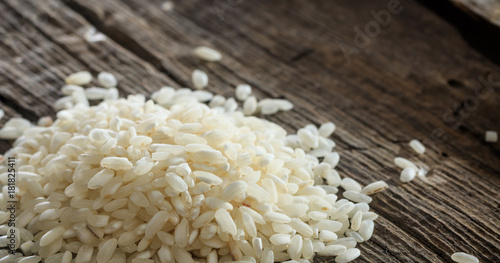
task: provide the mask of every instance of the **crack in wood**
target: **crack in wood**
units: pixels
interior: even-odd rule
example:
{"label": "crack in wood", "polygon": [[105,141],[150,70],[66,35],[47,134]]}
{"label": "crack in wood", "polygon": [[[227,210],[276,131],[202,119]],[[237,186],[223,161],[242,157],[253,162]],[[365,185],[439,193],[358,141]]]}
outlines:
{"label": "crack in wood", "polygon": [[292,63],[293,62],[296,62],[305,57],[313,53],[315,51],[312,49],[308,49],[304,51],[291,58]]}
{"label": "crack in wood", "polygon": [[163,65],[164,62],[142,46],[141,44],[127,34],[123,32],[119,28],[112,25],[109,25],[112,18],[108,18],[103,21],[100,19],[98,14],[74,1],[67,1],[66,5],[81,15],[98,30],[103,33],[125,49],[152,65],[156,69],[167,76],[174,81],[180,86],[185,87],[189,85],[180,78],[168,70]]}

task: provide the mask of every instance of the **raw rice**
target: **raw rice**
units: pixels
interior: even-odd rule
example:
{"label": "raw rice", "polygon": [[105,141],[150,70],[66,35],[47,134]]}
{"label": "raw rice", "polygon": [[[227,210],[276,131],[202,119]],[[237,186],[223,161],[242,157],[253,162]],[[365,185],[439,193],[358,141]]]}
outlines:
{"label": "raw rice", "polygon": [[288,245],[290,243],[291,237],[289,234],[275,234],[271,236],[269,240],[273,245],[280,246]]}
{"label": "raw rice", "polygon": [[409,146],[416,152],[420,154],[426,153],[425,152],[426,148],[425,147],[419,140],[414,139],[409,142]]}
{"label": "raw rice", "polygon": [[254,114],[257,109],[257,100],[255,96],[248,96],[250,97],[246,98],[243,104],[243,110],[242,108],[243,113],[247,116]]}
{"label": "raw rice", "polygon": [[90,100],[100,100],[105,98],[107,93],[107,90],[102,88],[95,87],[86,88],[84,92],[86,97]]}
{"label": "raw rice", "polygon": [[402,172],[401,171],[400,180],[403,182],[408,182],[412,181],[415,177],[418,171],[411,167],[406,167],[408,168],[404,168]]}
{"label": "raw rice", "polygon": [[376,182],[375,182],[365,186],[361,191],[363,194],[370,195],[377,193],[384,190],[388,188],[388,184],[383,181],[378,181]]}
{"label": "raw rice", "polygon": [[451,255],[451,259],[456,262],[461,263],[479,263],[479,261],[476,257],[466,253],[462,252],[455,252],[455,253]]}
{"label": "raw rice", "polygon": [[130,169],[134,166],[133,165],[127,158],[121,157],[107,157],[103,159],[102,159],[100,163],[101,166],[108,169],[113,170],[126,170]]}
{"label": "raw rice", "polygon": [[194,54],[199,58],[207,61],[211,61],[212,62],[221,60],[222,56],[221,53],[214,49],[208,47],[202,46],[201,46],[194,49]]}
{"label": "raw rice", "polygon": [[84,36],[85,40],[89,42],[98,42],[103,41],[107,39],[107,36],[100,32],[95,29],[97,28],[91,27],[85,32]]}
{"label": "raw rice", "polygon": [[347,248],[341,245],[326,245],[322,251],[318,252],[318,255],[325,256],[336,256],[341,254],[345,252]]}
{"label": "raw rice", "polygon": [[93,79],[91,74],[87,71],[82,71],[80,72],[74,73],[68,76],[65,80],[66,84],[71,85],[77,85],[79,86],[89,84],[92,80]]}
{"label": "raw rice", "polygon": [[394,163],[399,167],[403,169],[410,167],[414,169],[414,170],[418,170],[418,167],[412,162],[408,160],[401,157],[397,157],[394,159]]}
{"label": "raw rice", "polygon": [[196,89],[204,89],[208,84],[208,76],[205,72],[196,69],[196,70],[193,71],[192,76],[192,80],[193,84]]}
{"label": "raw rice", "polygon": [[362,186],[357,182],[353,179],[349,178],[344,178],[341,183],[341,187],[345,189],[346,191],[361,192],[362,190]]}
{"label": "raw rice", "polygon": [[318,130],[318,134],[323,137],[330,137],[335,130],[335,124],[331,122],[326,122],[328,123],[323,123]]}
{"label": "raw rice", "polygon": [[335,168],[339,162],[340,158],[340,155],[336,152],[330,152],[332,153],[327,153],[324,157],[323,162],[326,163],[330,164],[332,168]]}
{"label": "raw rice", "polygon": [[348,190],[343,193],[343,196],[348,199],[354,202],[363,203],[370,203],[372,200],[372,198],[366,195],[359,192],[353,191]]}
{"label": "raw rice", "polygon": [[15,139],[21,136],[24,132],[25,131],[32,126],[31,122],[25,119],[21,118],[10,118],[4,125],[0,130],[0,139]]}
{"label": "raw rice", "polygon": [[[199,261],[272,262],[276,261],[305,262],[312,260],[315,254],[336,256],[337,262],[346,262],[360,256],[355,243],[366,241],[372,236],[376,214],[369,211],[370,195],[386,189],[388,185],[381,180],[363,187],[355,180],[343,177],[335,170],[340,158],[330,137],[335,130],[334,123],[326,123],[318,127],[309,124],[292,136],[276,124],[250,115],[259,112],[264,115],[290,110],[294,107],[289,101],[281,99],[266,99],[259,101],[251,93],[251,87],[243,83],[236,88],[236,98],[242,102],[241,109],[235,98],[227,98],[204,91],[164,87],[151,95],[152,101],[141,95],[132,95],[119,100],[116,77],[103,71],[96,77],[101,87],[81,88],[93,80],[89,72],[79,72],[68,77],[62,92],[67,96],[54,104],[60,110],[55,121],[45,121],[39,126],[33,126],[27,119],[11,118],[0,131],[0,137],[18,140],[6,155],[16,157],[17,165],[27,167],[18,173],[24,180],[19,186],[20,209],[17,221],[21,238],[18,242],[24,258],[19,262],[106,262],[190,262]],[[206,73],[195,69],[192,76],[196,89],[205,88],[209,82]],[[203,60],[216,61],[220,59],[213,50],[200,47],[195,50],[195,55]],[[5,185],[5,160],[0,167],[0,184]],[[8,213],[0,213],[0,227],[5,226]],[[344,189],[344,200],[336,196],[339,185]],[[90,106],[88,99],[104,101],[95,106]],[[5,234],[0,232],[0,241],[6,239]],[[412,166],[398,160],[397,165]],[[329,185],[318,186],[325,180]]]}
{"label": "raw rice", "polygon": [[98,74],[97,79],[99,83],[100,84],[104,87],[109,88],[118,86],[117,85],[117,81],[114,75],[108,72],[102,72]]}
{"label": "raw rice", "polygon": [[252,89],[250,85],[246,84],[241,84],[237,86],[236,87],[235,92],[235,96],[238,100],[243,101],[247,99],[252,93]]}
{"label": "raw rice", "polygon": [[370,239],[373,233],[374,228],[374,224],[373,221],[369,220],[364,220],[361,224],[358,231],[359,234],[359,236],[360,234],[364,241],[366,241]]}
{"label": "raw rice", "polygon": [[498,140],[498,135],[496,131],[486,131],[485,134],[485,141],[491,143],[496,143]]}
{"label": "raw rice", "polygon": [[349,262],[355,259],[360,256],[361,253],[359,249],[355,248],[351,248],[340,254],[335,258],[335,262],[340,263],[344,263]]}

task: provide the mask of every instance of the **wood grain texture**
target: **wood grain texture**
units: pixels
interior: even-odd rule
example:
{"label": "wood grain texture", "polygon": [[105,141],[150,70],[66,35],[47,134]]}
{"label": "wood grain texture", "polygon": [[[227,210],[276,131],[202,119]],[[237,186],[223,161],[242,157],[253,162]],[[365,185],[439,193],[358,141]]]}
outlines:
{"label": "wood grain texture", "polygon": [[[333,137],[341,154],[340,173],[366,184],[376,180],[386,180],[391,188],[375,197],[371,207],[379,214],[373,239],[359,245],[363,255],[354,262],[452,262],[450,256],[453,252],[462,251],[473,254],[483,262],[499,262],[500,209],[500,145],[484,143],[485,130],[500,130],[499,111],[500,67],[469,47],[456,30],[442,19],[417,3],[401,0],[399,14],[390,14],[390,21],[383,25],[376,22],[374,15],[388,12],[388,1],[239,1],[227,0],[202,2],[192,0],[176,2],[172,11],[161,10],[162,1],[119,0],[33,1],[6,0],[0,3],[3,16],[0,22],[0,106],[5,109],[8,117],[22,115],[33,121],[42,116],[55,114],[51,105],[61,95],[59,88],[65,75],[85,68],[94,73],[105,70],[117,74],[121,93],[149,93],[165,85],[177,87],[190,86],[190,72],[196,68],[204,69],[210,76],[209,91],[230,97],[234,92],[234,86],[244,82],[252,85],[258,97],[284,97],[297,105],[293,111],[275,115],[269,118],[292,131],[308,123],[318,124],[328,120],[334,121],[338,128]],[[403,184],[398,181],[399,170],[391,163],[396,155],[429,165],[431,171],[426,179]],[[190,54],[197,45],[208,45],[216,48],[224,54],[222,61],[215,63],[201,62]],[[92,25],[109,37],[106,41],[91,43],[85,41],[83,35]],[[421,139],[428,149],[425,155],[418,156],[410,150],[406,143],[413,138]],[[356,28],[371,30],[363,43],[358,43]],[[10,145],[6,142],[0,142],[1,151],[6,151]],[[316,258],[318,262],[332,259]]]}

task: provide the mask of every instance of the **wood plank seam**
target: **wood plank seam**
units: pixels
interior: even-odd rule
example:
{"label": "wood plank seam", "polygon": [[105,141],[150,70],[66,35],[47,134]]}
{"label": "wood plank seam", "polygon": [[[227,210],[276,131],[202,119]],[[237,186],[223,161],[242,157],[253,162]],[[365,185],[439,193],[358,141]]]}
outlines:
{"label": "wood plank seam", "polygon": [[83,17],[98,30],[103,33],[110,38],[116,43],[132,53],[144,61],[150,64],[159,71],[167,76],[176,82],[179,86],[183,87],[190,86],[180,78],[171,72],[167,71],[169,70],[162,65],[163,61],[159,59],[146,49],[143,48],[140,44],[136,43],[134,39],[122,32],[117,28],[111,28],[106,25],[105,21],[101,21],[96,14],[92,13],[92,11],[85,8],[85,7],[74,1],[69,1],[65,3],[65,4]]}

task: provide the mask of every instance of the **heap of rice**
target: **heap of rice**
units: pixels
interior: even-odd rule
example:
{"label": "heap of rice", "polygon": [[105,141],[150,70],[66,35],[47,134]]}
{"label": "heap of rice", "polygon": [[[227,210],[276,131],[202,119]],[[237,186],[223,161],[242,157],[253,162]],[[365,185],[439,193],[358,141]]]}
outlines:
{"label": "heap of rice", "polygon": [[[339,161],[339,154],[332,151],[336,144],[329,138],[336,127],[331,122],[318,127],[311,125],[299,129],[297,135],[290,135],[280,126],[264,119],[246,115],[260,111],[268,114],[291,109],[291,103],[281,100],[264,100],[258,103],[246,87],[238,88],[238,97],[245,99],[242,110],[234,99],[215,96],[206,91],[166,88],[152,94],[152,101],[141,95],[130,95],[126,98],[117,98],[116,88],[90,88],[85,90],[73,84],[62,89],[67,96],[57,103],[61,108],[54,123],[44,120],[43,125],[23,128],[12,149],[5,154],[0,170],[0,182],[3,192],[0,196],[0,262],[16,261],[22,263],[43,261],[48,263],[121,262],[145,263],[162,262],[284,262],[310,262],[315,255],[335,256],[336,262],[349,262],[361,255],[356,245],[367,240],[372,236],[376,214],[369,211],[370,195],[388,187],[382,180],[363,187],[353,179],[340,177],[335,167]],[[16,227],[8,227],[7,159],[10,155],[16,157],[16,196],[18,201]],[[5,247],[10,240],[6,235],[15,231],[16,255],[10,255]],[[87,97],[105,100],[96,106],[90,106]],[[344,189],[342,198],[336,196],[340,185]]]}

